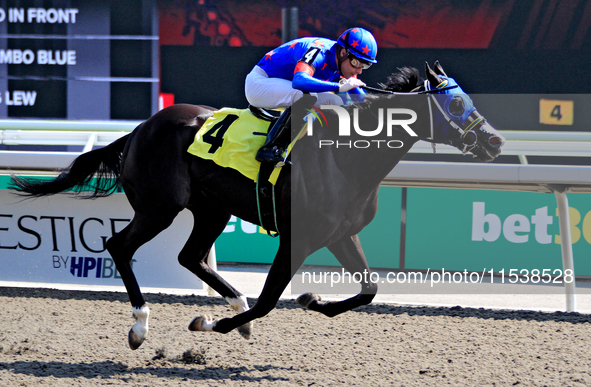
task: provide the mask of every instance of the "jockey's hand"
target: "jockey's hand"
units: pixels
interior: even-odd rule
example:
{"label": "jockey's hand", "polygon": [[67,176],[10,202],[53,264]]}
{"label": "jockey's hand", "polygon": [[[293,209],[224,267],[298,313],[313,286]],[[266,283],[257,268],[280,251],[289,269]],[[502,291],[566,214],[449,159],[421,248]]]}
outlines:
{"label": "jockey's hand", "polygon": [[339,92],[346,92],[353,89],[357,87],[363,86],[367,85],[364,82],[356,78],[352,77],[347,79],[343,78],[340,80],[339,85]]}

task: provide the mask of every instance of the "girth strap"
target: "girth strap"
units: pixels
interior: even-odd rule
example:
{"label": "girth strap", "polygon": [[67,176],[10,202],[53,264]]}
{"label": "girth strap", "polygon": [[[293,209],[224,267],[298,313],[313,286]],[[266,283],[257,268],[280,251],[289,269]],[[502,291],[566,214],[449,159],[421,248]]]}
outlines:
{"label": "girth strap", "polygon": [[[269,178],[275,167],[273,163],[262,162],[257,179],[256,186],[256,195],[257,207],[260,225],[267,231],[268,235],[275,237],[279,236],[276,215],[275,190],[275,186],[269,182]],[[277,231],[273,235],[272,231]]]}

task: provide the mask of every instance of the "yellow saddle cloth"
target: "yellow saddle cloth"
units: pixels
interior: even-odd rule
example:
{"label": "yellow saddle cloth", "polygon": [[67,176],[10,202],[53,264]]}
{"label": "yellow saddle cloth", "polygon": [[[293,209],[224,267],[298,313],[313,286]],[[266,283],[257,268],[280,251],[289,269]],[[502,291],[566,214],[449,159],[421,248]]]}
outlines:
{"label": "yellow saddle cloth", "polygon": [[[245,176],[256,182],[261,163],[255,159],[258,149],[264,145],[270,123],[256,117],[247,109],[223,108],[212,115],[203,125],[196,135],[194,141],[187,150],[190,154],[213,161],[220,166],[235,169]],[[275,184],[282,168],[275,168],[268,181]]]}

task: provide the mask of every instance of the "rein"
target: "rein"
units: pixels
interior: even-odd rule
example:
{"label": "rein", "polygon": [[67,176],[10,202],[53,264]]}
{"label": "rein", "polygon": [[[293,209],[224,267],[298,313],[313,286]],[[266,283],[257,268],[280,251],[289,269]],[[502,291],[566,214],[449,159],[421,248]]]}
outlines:
{"label": "rein", "polygon": [[[435,97],[434,94],[459,87],[459,85],[446,86],[438,88],[431,89],[428,80],[424,80],[424,90],[419,92],[395,92],[387,90],[375,88],[367,86],[362,86],[363,89],[373,92],[384,94],[402,95],[417,94],[427,94],[430,117],[430,128],[431,138],[419,138],[420,140],[432,143],[433,152],[436,153],[435,144],[448,144],[452,141],[445,141],[435,140],[434,131],[434,118],[432,104],[436,106],[449,126],[460,133],[460,138],[465,139],[469,132],[473,129],[485,123],[486,119],[479,115],[473,119],[473,121],[463,129],[453,121],[441,106]],[[467,143],[462,141],[463,148],[462,151],[464,154],[477,147],[477,138],[475,137],[472,143]],[[447,85],[446,81],[443,85]]]}
{"label": "rein", "polygon": [[431,103],[431,99],[434,100],[448,122],[455,129],[459,130],[462,134],[464,133],[443,111],[437,102],[433,95],[442,91],[453,89],[459,87],[459,85],[448,86],[432,90],[428,88],[429,83],[425,79],[425,90],[418,92],[397,92],[365,86],[361,86],[363,89],[374,92],[383,94],[400,95],[411,95],[426,94],[431,98],[428,98],[429,103],[430,123],[431,138],[427,138],[419,137],[419,140],[431,143],[434,153],[436,152],[435,148],[435,144],[448,144],[448,142],[436,140],[434,138],[434,117],[432,113]]}
{"label": "rein", "polygon": [[454,86],[449,86],[438,89],[431,90],[429,89],[425,89],[424,91],[416,92],[395,92],[387,90],[375,88],[367,86],[361,86],[361,88],[366,90],[383,94],[403,95],[416,94],[426,94],[439,93],[437,92],[453,89],[459,87],[458,85],[452,85]]}

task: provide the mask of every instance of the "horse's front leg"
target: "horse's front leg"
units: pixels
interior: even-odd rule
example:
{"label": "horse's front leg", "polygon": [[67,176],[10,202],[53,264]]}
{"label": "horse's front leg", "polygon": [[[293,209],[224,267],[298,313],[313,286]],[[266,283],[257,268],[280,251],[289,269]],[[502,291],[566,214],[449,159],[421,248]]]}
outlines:
{"label": "horse's front leg", "polygon": [[278,252],[268,274],[262,291],[255,305],[250,309],[245,309],[234,317],[217,320],[213,320],[210,316],[199,316],[192,320],[189,326],[189,330],[196,331],[213,331],[221,333],[227,333],[234,329],[249,323],[255,319],[260,318],[266,315],[274,308],[283,292],[289,283],[299,266],[298,264],[292,265],[292,261],[293,257],[290,250],[290,242],[285,242],[282,238]]}
{"label": "horse's front leg", "polygon": [[[215,271],[210,267],[206,259],[214,242],[224,230],[230,218],[229,213],[213,205],[200,205],[189,208],[193,215],[194,219],[193,229],[185,245],[179,255],[179,263],[196,275],[205,282],[227,300],[231,307],[238,313],[242,313],[249,309],[247,298],[226,281]],[[253,328],[253,323],[251,322],[237,328],[238,332],[248,340],[251,336]],[[195,197],[194,201],[200,203],[207,203],[207,197]],[[201,219],[208,219],[208,222],[202,222]],[[195,257],[199,257],[196,261]]]}
{"label": "horse's front leg", "polygon": [[369,268],[357,234],[352,236],[343,238],[328,247],[345,269],[352,274],[360,272],[365,281],[361,283],[362,287],[361,292],[355,296],[345,300],[336,302],[330,302],[322,301],[319,295],[308,293],[302,295],[298,297],[297,302],[301,305],[307,308],[324,314],[329,317],[333,317],[337,315],[357,307],[371,303],[377,292],[377,285],[371,281],[371,272]]}

